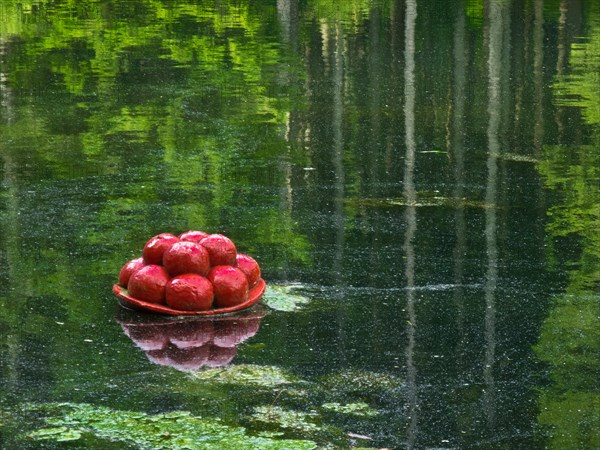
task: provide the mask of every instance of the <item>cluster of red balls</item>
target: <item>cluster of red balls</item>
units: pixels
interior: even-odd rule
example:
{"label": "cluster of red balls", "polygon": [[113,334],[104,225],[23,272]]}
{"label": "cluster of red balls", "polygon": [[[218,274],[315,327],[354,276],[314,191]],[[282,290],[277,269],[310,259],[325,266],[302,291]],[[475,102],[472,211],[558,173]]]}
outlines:
{"label": "cluster of red balls", "polygon": [[139,300],[157,304],[164,304],[173,309],[184,311],[203,311],[215,308],[225,308],[239,305],[247,300],[249,291],[259,282],[261,274],[259,265],[252,257],[237,252],[235,245],[228,237],[220,234],[210,234],[200,231],[191,230],[178,236],[168,233],[160,234],[151,238],[144,246],[142,257],[130,261],[124,265],[119,274],[119,285],[127,290],[129,295]]}

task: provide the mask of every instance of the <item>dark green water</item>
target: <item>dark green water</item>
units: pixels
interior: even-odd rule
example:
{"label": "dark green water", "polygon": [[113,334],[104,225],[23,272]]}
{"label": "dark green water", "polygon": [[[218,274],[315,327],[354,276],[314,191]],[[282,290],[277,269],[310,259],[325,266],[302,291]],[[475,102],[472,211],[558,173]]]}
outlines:
{"label": "dark green water", "polygon": [[[371,0],[166,1],[150,0],[2,0],[0,16],[0,448],[368,448],[600,449],[600,83],[600,3],[593,0]],[[190,229],[224,233],[260,262],[268,285],[298,284],[289,291],[310,300],[293,312],[262,306],[241,319],[176,323],[123,310],[110,291],[122,264],[138,255],[150,235]]]}

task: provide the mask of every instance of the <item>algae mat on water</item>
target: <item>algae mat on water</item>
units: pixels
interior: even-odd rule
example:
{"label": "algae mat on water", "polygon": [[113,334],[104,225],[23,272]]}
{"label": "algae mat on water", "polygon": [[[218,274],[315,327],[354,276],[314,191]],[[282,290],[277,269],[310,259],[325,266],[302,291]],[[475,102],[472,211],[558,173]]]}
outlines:
{"label": "algae mat on water", "polygon": [[249,435],[244,428],[227,426],[214,419],[205,419],[184,411],[178,411],[165,414],[156,415],[127,411],[122,411],[86,404],[58,403],[38,405],[29,405],[27,409],[47,413],[46,422],[49,426],[29,433],[31,439],[59,442],[78,440],[88,433],[99,438],[131,444],[140,448],[157,449],[216,449],[220,450],[271,449],[316,449],[316,443],[308,440],[275,439],[271,437]]}

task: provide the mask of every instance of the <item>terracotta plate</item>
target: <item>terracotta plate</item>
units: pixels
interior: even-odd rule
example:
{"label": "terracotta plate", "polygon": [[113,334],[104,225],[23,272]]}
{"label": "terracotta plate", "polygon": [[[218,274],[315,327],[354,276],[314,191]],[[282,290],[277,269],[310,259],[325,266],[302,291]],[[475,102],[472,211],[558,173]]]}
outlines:
{"label": "terracotta plate", "polygon": [[260,279],[255,287],[249,291],[248,299],[244,302],[235,306],[223,308],[219,308],[203,311],[185,311],[173,309],[165,305],[152,303],[136,299],[130,296],[126,289],[116,284],[113,287],[113,292],[118,298],[122,306],[132,309],[166,315],[181,316],[186,315],[199,316],[203,316],[229,313],[242,310],[251,307],[259,301],[265,291],[266,285],[264,280]]}

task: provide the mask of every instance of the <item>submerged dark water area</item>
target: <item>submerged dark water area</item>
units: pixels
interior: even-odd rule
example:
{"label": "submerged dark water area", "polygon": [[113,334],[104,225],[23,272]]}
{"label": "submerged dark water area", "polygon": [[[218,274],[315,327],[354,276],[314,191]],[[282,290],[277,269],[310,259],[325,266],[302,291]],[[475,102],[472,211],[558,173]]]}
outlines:
{"label": "submerged dark water area", "polygon": [[[6,0],[0,12],[0,448],[248,449],[369,448],[591,449],[600,447],[600,152],[600,3],[590,0],[458,0],[439,2],[419,0],[275,0],[214,2],[135,0],[88,1]],[[268,288],[263,304],[236,316],[182,320],[125,311],[110,290],[123,263],[139,255],[146,240],[161,232],[180,233],[191,229],[226,234],[260,263]]]}

